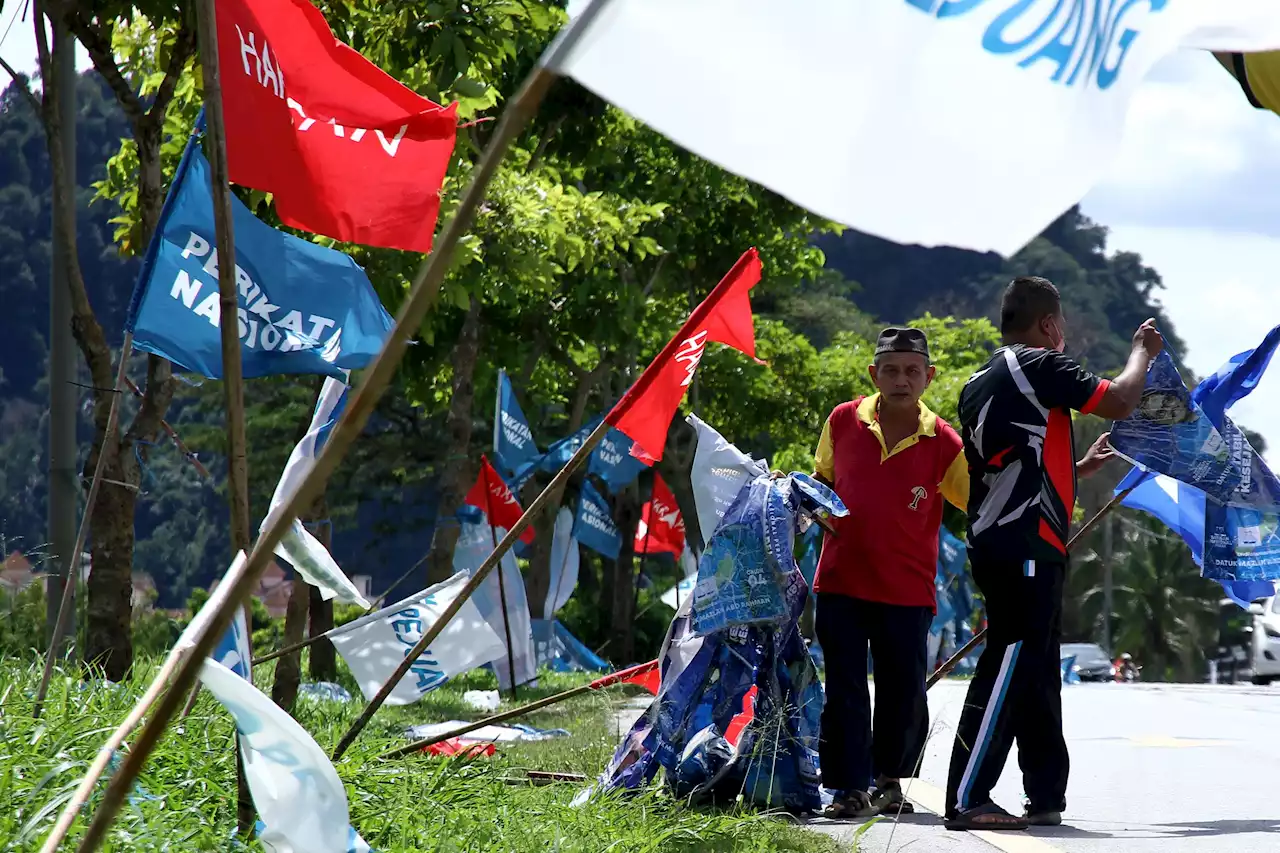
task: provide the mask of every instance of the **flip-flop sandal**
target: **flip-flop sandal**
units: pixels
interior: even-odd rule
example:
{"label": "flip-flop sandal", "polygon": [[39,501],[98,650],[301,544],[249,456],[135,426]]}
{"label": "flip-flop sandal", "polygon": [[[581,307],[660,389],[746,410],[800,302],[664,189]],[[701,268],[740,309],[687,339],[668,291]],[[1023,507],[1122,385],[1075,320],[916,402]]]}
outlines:
{"label": "flip-flop sandal", "polygon": [[1025,818],[1013,815],[994,803],[988,803],[959,813],[943,822],[946,829],[956,831],[982,830],[989,831],[1023,831],[1029,828]]}
{"label": "flip-flop sandal", "polygon": [[858,791],[848,795],[836,797],[823,811],[823,817],[834,820],[851,819],[862,819],[876,817],[879,813],[871,803],[868,793]]}
{"label": "flip-flop sandal", "polygon": [[880,814],[887,815],[914,814],[914,806],[905,796],[899,783],[891,783],[882,787],[878,787],[871,792],[871,804]]}

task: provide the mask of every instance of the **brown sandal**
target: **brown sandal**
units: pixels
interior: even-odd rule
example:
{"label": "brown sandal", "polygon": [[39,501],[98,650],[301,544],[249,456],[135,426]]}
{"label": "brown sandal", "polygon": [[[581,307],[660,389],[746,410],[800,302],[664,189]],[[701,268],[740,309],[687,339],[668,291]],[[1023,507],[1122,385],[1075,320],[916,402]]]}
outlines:
{"label": "brown sandal", "polygon": [[1022,831],[1028,829],[1028,821],[1023,817],[1012,815],[994,803],[989,803],[957,813],[943,822],[947,830],[957,831],[982,830],[993,831]]}

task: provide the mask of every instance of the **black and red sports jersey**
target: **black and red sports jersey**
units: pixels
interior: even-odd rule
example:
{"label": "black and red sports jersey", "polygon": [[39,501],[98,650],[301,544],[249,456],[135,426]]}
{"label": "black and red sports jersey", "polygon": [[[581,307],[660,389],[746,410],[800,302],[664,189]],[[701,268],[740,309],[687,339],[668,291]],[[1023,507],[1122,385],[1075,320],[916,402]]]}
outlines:
{"label": "black and red sports jersey", "polygon": [[970,468],[970,486],[968,540],[971,547],[990,556],[1018,560],[1063,560],[1076,493],[1075,456],[1071,409],[1087,414],[1097,406],[1110,383],[1085,370],[1070,358],[1056,351],[1017,344],[998,349],[986,365],[970,377],[960,395],[959,418],[964,449]]}

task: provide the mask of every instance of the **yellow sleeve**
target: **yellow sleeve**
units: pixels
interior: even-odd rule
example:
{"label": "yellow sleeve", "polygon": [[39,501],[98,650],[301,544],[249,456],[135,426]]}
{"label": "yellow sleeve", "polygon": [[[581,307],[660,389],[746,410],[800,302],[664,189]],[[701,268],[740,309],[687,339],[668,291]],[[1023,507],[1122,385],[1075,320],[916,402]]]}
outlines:
{"label": "yellow sleeve", "polygon": [[961,510],[967,510],[967,505],[970,487],[969,468],[965,454],[962,450],[956,456],[946,472],[940,485],[940,490],[944,498]]}
{"label": "yellow sleeve", "polygon": [[[815,455],[814,468],[815,474],[823,478],[830,483],[834,483],[834,457],[829,418],[824,424]],[[967,479],[966,481],[966,494],[967,492]]]}
{"label": "yellow sleeve", "polygon": [[1280,112],[1280,51],[1268,51],[1266,52],[1243,54],[1241,62],[1244,72],[1244,80],[1239,81],[1246,94],[1255,106],[1274,112]]}

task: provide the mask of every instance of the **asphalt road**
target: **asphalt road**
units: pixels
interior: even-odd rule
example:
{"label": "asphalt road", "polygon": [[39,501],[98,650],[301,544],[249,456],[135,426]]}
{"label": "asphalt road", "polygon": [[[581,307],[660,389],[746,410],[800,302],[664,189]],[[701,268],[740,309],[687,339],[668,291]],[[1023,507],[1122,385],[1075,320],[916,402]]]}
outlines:
{"label": "asphalt road", "polygon": [[[1280,687],[1083,684],[1063,687],[1064,718],[1072,762],[1065,826],[1018,833],[947,833],[937,817],[924,812],[895,826],[887,820],[869,829],[860,842],[863,853],[883,851],[989,851],[997,848],[1013,853],[1244,853],[1280,850]],[[940,810],[953,734],[967,684],[962,680],[939,683],[930,694],[932,733],[920,779],[907,794],[927,809]],[[1022,789],[1014,751],[993,797],[1010,811],[1020,810]],[[812,827],[847,839],[857,827],[814,820]]]}

